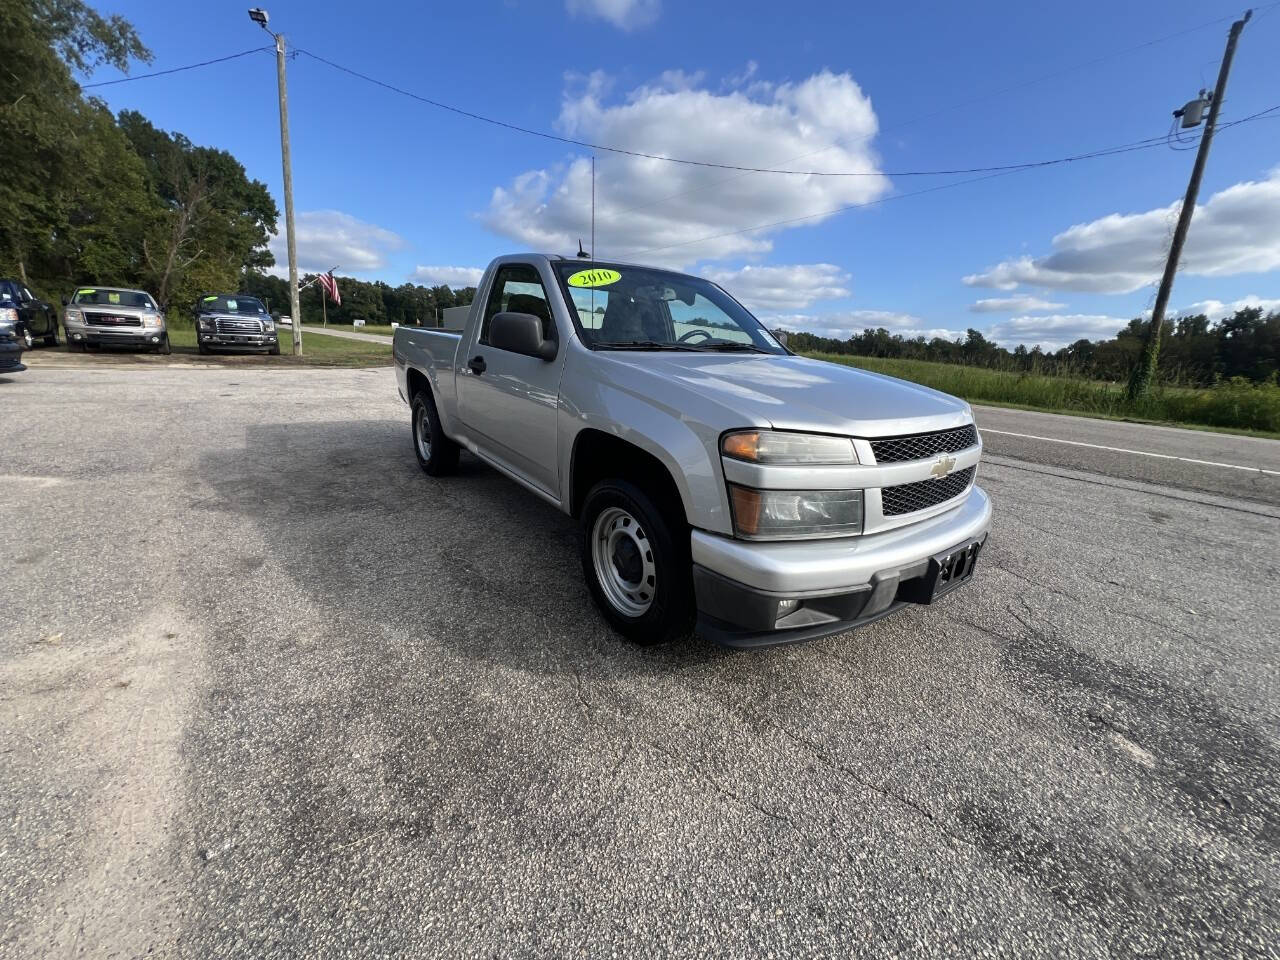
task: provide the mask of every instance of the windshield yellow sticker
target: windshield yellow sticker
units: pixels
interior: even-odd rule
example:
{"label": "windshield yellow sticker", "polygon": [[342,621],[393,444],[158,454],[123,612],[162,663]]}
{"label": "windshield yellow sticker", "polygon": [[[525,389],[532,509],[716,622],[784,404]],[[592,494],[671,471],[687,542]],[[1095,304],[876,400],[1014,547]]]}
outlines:
{"label": "windshield yellow sticker", "polygon": [[621,279],[621,274],[617,271],[606,269],[592,269],[577,272],[568,277],[567,282],[571,287],[588,288],[603,287],[615,283]]}
{"label": "windshield yellow sticker", "polygon": [[88,296],[96,294],[96,289],[87,288],[85,289],[81,289],[77,291],[77,296]]}
{"label": "windshield yellow sticker", "polygon": [[108,299],[110,303],[115,304],[120,303],[120,294],[112,292],[113,293],[108,293]]}
{"label": "windshield yellow sticker", "polygon": [[207,296],[203,298],[203,302],[210,302],[214,301],[218,299],[216,295],[214,296]]}

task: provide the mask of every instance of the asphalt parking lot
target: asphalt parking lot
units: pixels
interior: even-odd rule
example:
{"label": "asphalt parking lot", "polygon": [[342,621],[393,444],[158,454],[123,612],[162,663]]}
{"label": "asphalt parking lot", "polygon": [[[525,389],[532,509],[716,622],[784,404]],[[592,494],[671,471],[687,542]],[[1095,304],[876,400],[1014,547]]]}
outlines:
{"label": "asphalt parking lot", "polygon": [[418,471],[391,370],[94,367],[34,369],[0,382],[0,520],[6,587],[0,607],[0,815],[0,956],[386,957],[1276,956],[1280,935],[1280,477],[1113,452],[1128,449],[1271,469],[1280,443],[979,411],[990,454],[979,475],[998,511],[978,582],[929,609],[911,609],[858,632],[792,647],[739,654],[697,642],[647,650],[630,647],[605,628],[580,581],[573,522],[469,457],[457,478],[435,482]]}

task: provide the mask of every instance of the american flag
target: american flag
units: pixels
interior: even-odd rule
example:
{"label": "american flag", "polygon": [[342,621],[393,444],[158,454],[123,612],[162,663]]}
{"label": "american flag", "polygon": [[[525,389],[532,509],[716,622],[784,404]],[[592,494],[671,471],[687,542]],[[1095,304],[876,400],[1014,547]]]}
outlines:
{"label": "american flag", "polygon": [[341,300],[336,281],[331,273],[325,273],[317,276],[316,281],[327,296],[337,305],[341,305]]}

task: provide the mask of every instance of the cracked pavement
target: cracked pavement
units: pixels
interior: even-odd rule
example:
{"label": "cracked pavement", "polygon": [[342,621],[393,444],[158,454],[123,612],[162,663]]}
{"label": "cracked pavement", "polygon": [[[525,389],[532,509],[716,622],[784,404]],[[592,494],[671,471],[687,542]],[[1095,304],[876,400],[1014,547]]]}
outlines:
{"label": "cracked pavement", "polygon": [[[1280,937],[1280,724],[1277,674],[1280,507],[1264,482],[1063,447],[991,435],[980,479],[995,500],[996,522],[975,583],[931,608],[912,608],[855,633],[786,648],[740,654],[698,642],[638,650],[612,635],[596,613],[580,578],[573,521],[467,456],[458,477],[432,481],[418,471],[390,370],[95,369],[40,369],[0,382],[8,415],[0,427],[0,511],[9,581],[0,622],[0,804],[7,827],[0,848],[0,956],[496,957],[641,956],[1274,956]],[[1044,436],[1056,418],[1023,424],[1001,410],[1002,429]],[[1232,453],[1231,439],[1214,435],[1215,459]],[[1144,449],[1138,429],[1122,447]]]}

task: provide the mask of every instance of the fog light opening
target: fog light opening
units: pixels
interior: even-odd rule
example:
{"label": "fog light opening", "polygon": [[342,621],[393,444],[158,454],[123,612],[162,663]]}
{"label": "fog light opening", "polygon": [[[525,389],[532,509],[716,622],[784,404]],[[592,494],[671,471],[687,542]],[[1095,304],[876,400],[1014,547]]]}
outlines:
{"label": "fog light opening", "polygon": [[780,621],[800,609],[803,602],[799,599],[786,599],[778,601],[777,608],[776,621]]}

